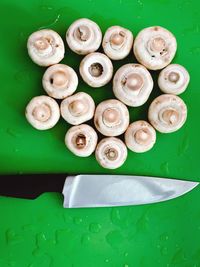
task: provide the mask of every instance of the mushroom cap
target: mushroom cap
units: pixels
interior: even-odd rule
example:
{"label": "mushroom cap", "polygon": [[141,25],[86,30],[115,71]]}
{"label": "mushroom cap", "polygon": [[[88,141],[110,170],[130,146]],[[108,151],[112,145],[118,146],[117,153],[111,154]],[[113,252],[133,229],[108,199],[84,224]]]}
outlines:
{"label": "mushroom cap", "polygon": [[73,94],[75,91],[78,85],[78,78],[76,72],[70,67],[66,65],[62,64],[57,64],[48,68],[45,72],[43,76],[42,82],[44,90],[46,91],[48,95],[57,99],[62,99],[67,97]]}
{"label": "mushroom cap", "polygon": [[103,54],[98,52],[94,52],[84,57],[80,64],[79,70],[82,77],[85,82],[92,87],[99,87],[103,86],[108,83],[111,79],[113,74],[113,66],[111,61],[107,56]]}
{"label": "mushroom cap", "polygon": [[113,26],[109,28],[108,28],[106,32],[105,33],[102,44],[104,51],[107,56],[113,60],[119,60],[125,58],[130,53],[133,43],[133,35],[131,31],[127,29],[120,26]]}
{"label": "mushroom cap", "polygon": [[55,125],[58,121],[60,117],[60,112],[59,107],[56,101],[50,97],[48,96],[43,95],[41,96],[37,96],[32,99],[28,104],[26,108],[25,114],[28,121],[33,127],[39,130],[46,130],[51,128],[55,126]]}
{"label": "mushroom cap", "polygon": [[65,143],[68,149],[74,154],[81,157],[87,157],[91,155],[94,151],[96,147],[98,138],[96,131],[90,126],[86,124],[81,124],[83,125],[74,126],[70,128],[67,132],[65,136]]}
{"label": "mushroom cap", "polygon": [[59,63],[64,57],[65,50],[63,41],[59,34],[56,32],[52,30],[48,29],[44,29],[35,32],[30,35],[28,39],[27,45],[28,53],[32,60],[32,61],[41,66],[48,66]]}
{"label": "mushroom cap", "polygon": [[128,148],[133,151],[138,153],[142,153],[150,150],[154,145],[156,141],[156,131],[148,122],[141,120],[131,123],[125,133],[125,142]]}
{"label": "mushroom cap", "polygon": [[184,92],[189,84],[190,78],[188,71],[182,66],[178,64],[170,64],[164,69],[160,72],[158,79],[158,84],[162,92],[163,91],[165,93],[178,95]]}
{"label": "mushroom cap", "polygon": [[123,165],[127,157],[127,149],[124,143],[118,138],[113,137],[109,137],[101,140],[97,145],[95,153],[96,159],[100,165],[104,168],[110,169],[114,169],[118,168]]}
{"label": "mushroom cap", "polygon": [[139,62],[147,68],[153,70],[158,70],[163,68],[169,64],[171,62],[175,55],[177,47],[177,43],[175,38],[173,34],[171,32],[164,28],[159,26],[155,26],[153,27],[149,27],[144,29],[140,31],[136,37],[134,42],[133,49],[135,56]]}
{"label": "mushroom cap", "polygon": [[111,100],[106,100],[100,103],[96,108],[95,114],[94,117],[94,122],[97,129],[101,133],[106,136],[116,136],[120,135],[125,132],[129,124],[129,112],[126,106],[118,100],[114,99],[109,99]]}
{"label": "mushroom cap", "polygon": [[73,95],[69,97],[68,97],[61,102],[60,108],[61,112],[61,116],[69,123],[73,125],[78,125],[89,120],[93,118],[95,109],[95,104],[92,98],[89,94],[83,92],[79,92],[79,93]]}
{"label": "mushroom cap", "polygon": [[153,127],[160,132],[165,133],[175,132],[176,131],[182,127],[186,120],[187,116],[187,107],[183,100],[179,97],[175,95],[167,94],[163,94],[154,99],[149,108],[148,115],[149,120]]}
{"label": "mushroom cap", "polygon": [[66,40],[71,50],[78,54],[82,55],[86,55],[97,50],[100,46],[102,38],[102,34],[101,30],[97,24],[93,21],[86,18],[82,18],[75,21],[71,24],[67,31],[66,36]]}
{"label": "mushroom cap", "polygon": [[114,76],[113,81],[113,91],[116,97],[124,103],[129,106],[135,107],[143,105],[148,99],[151,92],[153,88],[153,80],[149,71],[143,66],[139,64],[126,64],[118,69]]}

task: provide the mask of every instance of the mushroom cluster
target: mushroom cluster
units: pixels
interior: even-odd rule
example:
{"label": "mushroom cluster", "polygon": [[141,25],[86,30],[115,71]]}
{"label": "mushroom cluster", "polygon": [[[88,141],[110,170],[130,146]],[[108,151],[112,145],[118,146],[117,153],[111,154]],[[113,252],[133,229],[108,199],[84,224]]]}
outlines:
{"label": "mushroom cluster", "polygon": [[[93,88],[102,87],[110,82],[113,76],[112,87],[115,98],[105,100],[96,106],[92,97],[84,92],[76,92],[79,83],[78,76],[72,67],[59,62],[64,58],[65,50],[64,42],[58,33],[50,29],[44,29],[32,33],[28,39],[27,45],[28,53],[33,62],[44,67],[48,67],[43,74],[42,85],[47,95],[36,96],[27,104],[25,114],[27,120],[33,127],[39,130],[46,130],[54,127],[61,117],[71,126],[65,136],[66,147],[75,155],[81,157],[89,157],[94,151],[97,162],[104,168],[115,169],[123,165],[128,155],[127,148],[136,153],[143,153],[152,149],[156,141],[156,131],[163,133],[171,133],[181,128],[187,119],[187,107],[183,100],[178,96],[185,91],[188,86],[190,79],[188,71],[181,65],[171,63],[176,53],[177,45],[175,36],[165,28],[158,26],[149,27],[142,30],[134,37],[131,31],[118,25],[109,27],[102,38],[101,28],[91,19],[82,18],[77,20],[70,25],[66,33],[66,41],[69,49],[78,54],[83,56],[79,68],[80,76],[86,84]],[[140,120],[131,122],[127,106],[136,108],[147,102],[154,86],[154,82],[151,75],[151,70],[160,70],[157,83],[163,94],[154,99],[148,110],[148,121]],[[137,62],[131,62],[122,66],[113,74],[113,64],[111,60],[122,60],[130,54],[132,50]],[[104,53],[98,51],[101,45]]]}

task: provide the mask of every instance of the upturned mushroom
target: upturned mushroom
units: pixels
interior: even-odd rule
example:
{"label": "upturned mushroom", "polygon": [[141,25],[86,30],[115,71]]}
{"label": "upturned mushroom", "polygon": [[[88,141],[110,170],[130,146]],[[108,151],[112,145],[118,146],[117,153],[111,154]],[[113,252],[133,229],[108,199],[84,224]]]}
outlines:
{"label": "upturned mushroom", "polygon": [[177,43],[175,38],[173,34],[165,28],[158,26],[150,27],[144,29],[140,31],[136,37],[134,42],[133,49],[135,56],[139,63],[140,63],[150,70],[158,70],[163,68],[167,66],[171,62],[175,55],[177,47]]}
{"label": "upturned mushroom", "polygon": [[108,28],[106,32],[105,33],[102,44],[104,51],[107,56],[113,60],[120,60],[125,58],[130,53],[133,43],[133,35],[131,31],[122,27],[118,26],[113,26],[109,28]]}
{"label": "upturned mushroom", "polygon": [[127,64],[119,68],[114,76],[113,83],[113,91],[116,97],[124,103],[129,106],[135,107],[143,105],[148,99],[151,92],[153,88],[153,80],[150,73],[149,72],[145,67],[139,64]]}
{"label": "upturned mushroom", "polygon": [[101,87],[108,83],[111,79],[113,74],[113,66],[111,61],[107,56],[103,54],[98,52],[94,52],[84,57],[80,64],[79,70],[82,77],[85,82],[92,87]]}
{"label": "upturned mushroom", "polygon": [[64,57],[65,50],[63,41],[59,34],[56,32],[52,30],[48,29],[44,29],[35,32],[30,35],[27,43],[28,53],[33,62],[41,66],[48,66],[59,63]]}
{"label": "upturned mushroom", "polygon": [[113,137],[109,137],[101,140],[97,146],[96,149],[95,153],[96,159],[100,165],[104,168],[110,169],[114,169],[118,168],[123,165],[127,157],[127,149],[124,143],[118,138]]}
{"label": "upturned mushroom", "polygon": [[94,151],[96,147],[98,138],[96,133],[94,129],[90,126],[86,124],[81,124],[83,125],[74,126],[69,129],[66,134],[65,139],[65,143],[67,147],[71,152],[77,156],[82,157],[87,157],[91,155]]}
{"label": "upturned mushroom", "polygon": [[55,125],[58,121],[60,117],[60,112],[59,107],[56,101],[50,97],[49,96],[41,95],[43,96],[38,96],[33,98],[28,104],[25,111],[25,114],[28,121],[33,127],[39,130],[46,130],[51,128],[55,126]]}
{"label": "upturned mushroom", "polygon": [[129,124],[129,112],[127,108],[124,104],[119,101],[115,99],[109,99],[111,100],[106,100],[102,102],[97,106],[94,117],[94,122],[96,127],[99,132],[106,136],[116,136],[120,135],[125,132]]}
{"label": "upturned mushroom", "polygon": [[162,133],[167,133],[174,132],[181,128],[185,122],[187,117],[187,107],[183,100],[179,97],[175,95],[168,94],[164,94],[154,99],[149,108],[148,115],[149,120],[153,127],[157,130]]}
{"label": "upturned mushroom", "polygon": [[142,120],[138,121],[136,121],[130,124],[128,128],[125,133],[125,142],[128,148],[134,152],[138,153],[142,153],[150,150],[154,145],[156,141],[156,132],[154,128],[147,122]]}
{"label": "upturned mushroom", "polygon": [[102,34],[100,29],[98,25],[93,21],[85,18],[81,18],[83,19],[79,19],[72,23],[67,31],[66,36],[66,40],[71,50],[78,54],[82,55],[86,55],[97,50],[100,46],[102,38]]}
{"label": "upturned mushroom", "polygon": [[91,96],[86,93],[82,92],[73,95],[69,97],[68,97],[61,102],[60,108],[62,117],[70,124],[74,125],[78,125],[89,120],[93,118],[94,114],[95,106],[95,104]]}
{"label": "upturned mushroom", "polygon": [[182,66],[178,64],[170,64],[164,69],[160,72],[158,79],[158,84],[162,92],[163,91],[165,93],[178,95],[184,92],[186,89],[189,83],[190,77],[188,71]]}
{"label": "upturned mushroom", "polygon": [[43,87],[47,94],[52,97],[58,99],[62,99],[67,97],[73,94],[77,88],[78,84],[78,78],[76,72],[70,67],[66,65],[62,64],[57,64],[50,67],[45,71],[42,81]]}

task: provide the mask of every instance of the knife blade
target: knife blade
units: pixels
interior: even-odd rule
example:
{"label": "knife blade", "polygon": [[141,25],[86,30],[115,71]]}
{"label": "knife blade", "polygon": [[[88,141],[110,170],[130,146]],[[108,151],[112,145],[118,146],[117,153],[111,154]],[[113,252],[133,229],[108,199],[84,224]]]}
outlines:
{"label": "knife blade", "polygon": [[195,182],[164,178],[141,176],[111,175],[86,175],[68,176],[66,179],[66,174],[34,174],[30,175],[10,175],[0,176],[0,195],[5,196],[23,198],[34,199],[45,192],[62,192],[64,196],[64,201],[63,206],[67,208],[94,207],[119,206],[136,205],[154,203],[169,200],[175,198],[184,194],[196,187],[199,183]]}

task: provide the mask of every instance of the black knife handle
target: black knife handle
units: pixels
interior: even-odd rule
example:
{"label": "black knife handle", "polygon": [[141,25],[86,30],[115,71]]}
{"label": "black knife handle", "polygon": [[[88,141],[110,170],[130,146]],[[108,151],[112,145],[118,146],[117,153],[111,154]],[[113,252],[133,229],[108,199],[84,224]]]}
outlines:
{"label": "black knife handle", "polygon": [[40,195],[45,192],[62,192],[65,180],[68,175],[66,174],[27,174],[19,175],[15,174],[13,175],[0,175],[0,195],[4,196],[20,198],[33,199],[37,198]]}

